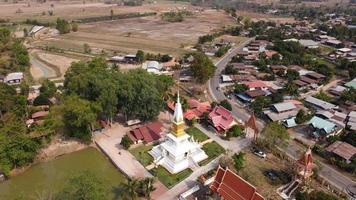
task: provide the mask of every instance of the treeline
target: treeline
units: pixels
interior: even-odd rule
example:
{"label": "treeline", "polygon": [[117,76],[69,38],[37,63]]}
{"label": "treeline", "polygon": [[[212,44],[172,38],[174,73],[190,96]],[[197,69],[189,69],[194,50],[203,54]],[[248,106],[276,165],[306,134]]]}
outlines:
{"label": "treeline", "polygon": [[185,17],[192,16],[193,14],[192,12],[188,11],[169,11],[171,12],[167,12],[162,14],[161,15],[162,20],[169,22],[181,22],[183,21]]}
{"label": "treeline", "polygon": [[92,17],[82,18],[77,20],[78,22],[83,23],[96,22],[103,21],[116,20],[121,19],[134,18],[138,17],[153,16],[157,14],[156,12],[149,12],[141,13],[135,12],[137,13],[130,13],[114,15],[106,16]]}
{"label": "treeline", "polygon": [[4,27],[5,28],[0,28],[0,53],[5,56],[3,56],[0,60],[0,73],[1,75],[5,75],[11,72],[21,71],[25,71],[26,67],[30,66],[29,65],[29,56],[27,50],[23,45],[23,40],[19,39],[15,39],[11,37],[11,32],[8,28]]}

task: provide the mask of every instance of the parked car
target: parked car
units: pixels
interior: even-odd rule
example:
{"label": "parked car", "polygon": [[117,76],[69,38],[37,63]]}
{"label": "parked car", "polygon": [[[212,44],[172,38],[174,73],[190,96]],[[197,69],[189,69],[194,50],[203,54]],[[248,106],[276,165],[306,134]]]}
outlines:
{"label": "parked car", "polygon": [[263,174],[271,180],[274,181],[278,178],[277,174],[272,170],[268,170],[263,173]]}
{"label": "parked car", "polygon": [[254,147],[252,149],[253,154],[255,154],[257,156],[261,158],[266,158],[266,154],[261,150],[258,149]]}

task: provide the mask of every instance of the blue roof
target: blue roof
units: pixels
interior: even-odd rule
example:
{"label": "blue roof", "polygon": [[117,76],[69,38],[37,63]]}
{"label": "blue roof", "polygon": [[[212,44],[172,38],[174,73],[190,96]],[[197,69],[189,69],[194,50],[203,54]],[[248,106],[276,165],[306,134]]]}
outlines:
{"label": "blue roof", "polygon": [[284,121],[284,125],[288,128],[291,128],[297,126],[297,125],[295,121],[295,117],[291,117],[293,118],[290,118]]}
{"label": "blue roof", "polygon": [[336,125],[333,123],[329,121],[328,121],[316,116],[315,116],[309,121],[309,125],[310,124],[315,128],[322,130],[323,130],[328,134],[335,130]]}

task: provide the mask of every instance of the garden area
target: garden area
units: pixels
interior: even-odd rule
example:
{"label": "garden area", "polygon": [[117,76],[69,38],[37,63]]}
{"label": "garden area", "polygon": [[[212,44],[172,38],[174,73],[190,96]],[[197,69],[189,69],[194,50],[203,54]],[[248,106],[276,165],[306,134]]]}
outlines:
{"label": "garden area", "polygon": [[139,146],[129,150],[130,153],[145,167],[149,165],[153,162],[153,157],[147,152],[151,150],[153,146],[151,145],[141,145]]}
{"label": "garden area", "polygon": [[209,139],[209,137],[201,131],[195,127],[190,127],[192,128],[188,128],[184,131],[188,134],[192,137],[193,137],[195,141],[199,142],[199,143]]}
{"label": "garden area", "polygon": [[163,167],[161,166],[158,167],[151,170],[150,169],[150,173],[154,176],[157,177],[159,181],[165,185],[166,187],[171,188],[178,183],[182,181],[189,176],[192,172],[192,170],[190,169],[186,169],[176,174],[172,174]]}

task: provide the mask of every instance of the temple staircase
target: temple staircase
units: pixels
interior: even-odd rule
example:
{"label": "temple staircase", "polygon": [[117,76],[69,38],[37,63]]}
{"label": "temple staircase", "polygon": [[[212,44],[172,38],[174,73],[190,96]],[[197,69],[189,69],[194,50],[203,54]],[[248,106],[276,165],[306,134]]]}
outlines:
{"label": "temple staircase", "polygon": [[293,193],[299,186],[301,182],[299,179],[296,179],[287,184],[277,189],[277,193],[285,200],[287,200],[291,199],[291,197]]}

